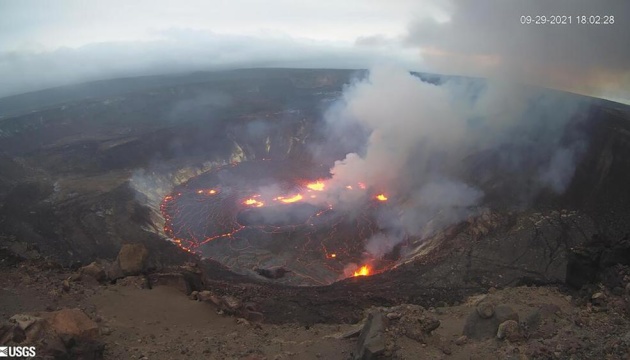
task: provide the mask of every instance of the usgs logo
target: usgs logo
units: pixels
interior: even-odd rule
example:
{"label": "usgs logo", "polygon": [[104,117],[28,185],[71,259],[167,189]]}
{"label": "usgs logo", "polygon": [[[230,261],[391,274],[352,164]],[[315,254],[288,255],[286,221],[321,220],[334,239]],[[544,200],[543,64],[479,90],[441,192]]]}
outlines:
{"label": "usgs logo", "polygon": [[29,347],[23,346],[0,346],[0,357],[36,357],[36,348],[33,346]]}

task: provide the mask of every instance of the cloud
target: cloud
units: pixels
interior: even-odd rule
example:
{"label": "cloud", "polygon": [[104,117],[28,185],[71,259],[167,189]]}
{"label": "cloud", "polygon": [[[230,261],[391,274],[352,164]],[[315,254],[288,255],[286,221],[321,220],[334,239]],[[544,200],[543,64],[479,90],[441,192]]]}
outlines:
{"label": "cloud", "polygon": [[[426,18],[412,23],[403,41],[408,45],[419,49],[428,66],[438,72],[508,78],[581,93],[630,100],[630,47],[628,43],[630,2],[623,0],[558,0],[554,1],[540,0],[525,1],[509,0],[482,0],[478,1],[452,0],[449,3],[450,21],[442,22]],[[552,15],[571,16],[571,24],[561,25],[520,24],[520,16],[546,15],[549,20]],[[614,24],[598,25],[578,24],[577,16],[592,16],[604,21],[614,17]]]}
{"label": "cloud", "polygon": [[0,53],[0,97],[56,86],[94,80],[123,77],[211,70],[259,67],[336,68],[365,68],[379,62],[391,62],[414,68],[414,59],[404,54],[403,50],[398,54],[380,52],[376,49],[358,47],[348,44],[300,39],[283,36],[271,37],[260,37],[239,35],[219,34],[204,30],[173,29],[160,32],[161,40],[95,43],[75,48],[61,48],[57,50],[40,52],[20,51]]}
{"label": "cloud", "polygon": [[[91,80],[119,77],[244,67],[309,67],[366,68],[383,61],[392,62],[413,70],[510,79],[630,103],[630,48],[625,35],[630,32],[630,3],[625,0],[530,0],[482,0],[478,1],[456,0],[347,1],[342,4],[330,1],[277,2],[263,3],[252,0],[223,3],[196,1],[183,5],[164,0],[125,2],[116,0],[106,4],[75,1],[44,5],[28,0],[0,5],[0,57],[0,96]],[[524,25],[519,21],[522,15],[564,15],[572,17],[572,23],[565,25]],[[614,25],[577,24],[577,16],[614,16]]]}

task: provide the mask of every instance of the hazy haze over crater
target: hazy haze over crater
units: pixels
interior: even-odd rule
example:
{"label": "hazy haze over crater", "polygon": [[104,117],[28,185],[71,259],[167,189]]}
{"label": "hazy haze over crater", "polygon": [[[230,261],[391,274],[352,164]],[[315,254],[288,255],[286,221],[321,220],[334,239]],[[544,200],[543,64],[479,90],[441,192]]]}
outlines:
{"label": "hazy haze over crater", "polygon": [[[262,1],[249,0],[229,1],[76,1],[5,0],[0,2],[0,97],[59,85],[116,77],[246,67],[298,67],[365,68],[381,63],[396,64],[411,70],[511,79],[630,103],[630,45],[628,41],[630,3],[624,0],[587,1],[583,0],[535,0],[526,2],[513,0],[447,1],[428,0],[306,1],[294,2],[286,0]],[[522,25],[519,20],[520,15],[612,15],[616,19],[613,25],[580,25],[575,23],[568,25]]]}

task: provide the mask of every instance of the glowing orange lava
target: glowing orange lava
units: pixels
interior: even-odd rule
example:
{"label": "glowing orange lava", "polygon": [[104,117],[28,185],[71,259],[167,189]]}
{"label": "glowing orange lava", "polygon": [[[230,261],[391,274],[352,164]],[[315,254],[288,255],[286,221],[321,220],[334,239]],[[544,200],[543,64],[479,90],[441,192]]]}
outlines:
{"label": "glowing orange lava", "polygon": [[359,270],[355,271],[353,275],[354,277],[363,276],[369,276],[371,272],[371,270],[369,266],[367,265],[363,265]]}
{"label": "glowing orange lava", "polygon": [[317,182],[307,184],[306,187],[309,189],[317,191],[323,191],[325,187],[325,185],[324,183],[320,181],[315,181]]}
{"label": "glowing orange lava", "polygon": [[297,195],[287,198],[278,198],[281,202],[286,203],[292,203],[300,200],[304,198],[302,196],[301,194],[297,194]]}
{"label": "glowing orange lava", "polygon": [[253,198],[252,198],[245,200],[243,203],[246,205],[257,207],[261,207],[264,206],[264,203]]}
{"label": "glowing orange lava", "polygon": [[199,194],[203,194],[205,193],[209,195],[213,195],[217,193],[218,192],[214,189],[209,189],[211,190],[198,190],[197,193]]}
{"label": "glowing orange lava", "polygon": [[387,201],[388,199],[384,194],[380,194],[376,196],[376,199],[380,201]]}

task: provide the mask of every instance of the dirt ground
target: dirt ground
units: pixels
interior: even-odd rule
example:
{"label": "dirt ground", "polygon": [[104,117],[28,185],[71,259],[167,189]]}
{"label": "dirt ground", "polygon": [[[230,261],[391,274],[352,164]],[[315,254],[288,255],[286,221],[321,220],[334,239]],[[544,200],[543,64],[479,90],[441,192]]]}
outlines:
{"label": "dirt ground", "polygon": [[168,287],[156,287],[151,290],[112,286],[104,289],[86,300],[94,305],[103,325],[111,334],[104,337],[107,344],[105,358],[118,359],[128,358],[169,359],[183,358],[198,359],[288,359],[294,358],[307,359],[324,359],[347,358],[353,350],[355,345],[353,340],[340,340],[325,336],[352,329],[353,325],[318,325],[308,328],[291,325],[280,325],[250,324],[246,320],[218,314],[217,309],[209,304],[191,300],[176,289]]}
{"label": "dirt ground", "polygon": [[[98,324],[105,359],[352,359],[357,352],[357,335],[363,324],[317,324],[310,326],[287,323],[279,325],[253,322],[225,314],[211,303],[194,300],[173,286],[156,286],[150,289],[144,288],[136,281],[120,281],[116,284],[102,284],[67,269],[22,263],[17,265],[0,267],[0,316],[6,321],[15,314],[49,312],[64,308],[79,308]],[[628,294],[601,289],[607,300],[606,306],[574,298],[552,287],[532,287],[497,289],[468,298],[464,303],[451,306],[425,309],[417,305],[403,304],[388,308],[373,308],[365,311],[379,311],[386,315],[385,334],[385,351],[381,358],[404,359],[587,359],[592,358],[627,359],[630,342],[630,325],[625,311]],[[536,330],[528,329],[515,341],[494,338],[476,340],[462,336],[464,327],[480,303],[508,305],[519,317],[521,326],[533,326],[532,318],[537,317]],[[414,337],[414,327],[424,318],[439,320],[439,326],[431,332]]]}

